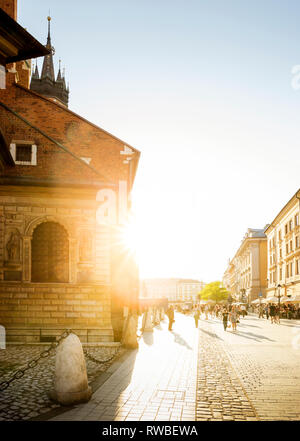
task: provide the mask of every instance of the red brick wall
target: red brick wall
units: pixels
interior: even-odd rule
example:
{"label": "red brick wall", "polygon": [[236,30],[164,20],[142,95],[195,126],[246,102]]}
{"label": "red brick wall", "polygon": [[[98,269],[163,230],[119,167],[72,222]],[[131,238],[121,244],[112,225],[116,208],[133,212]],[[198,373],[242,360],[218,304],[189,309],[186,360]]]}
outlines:
{"label": "red brick wall", "polygon": [[17,20],[17,0],[0,0],[0,8],[2,9],[15,20]]}
{"label": "red brick wall", "polygon": [[[115,182],[119,180],[127,180],[129,175],[129,165],[123,163],[125,157],[119,153],[124,147],[124,143],[101,129],[90,124],[75,114],[69,112],[63,107],[29,92],[21,87],[13,85],[5,90],[0,90],[0,100],[25,118],[33,125],[38,127],[80,157],[92,157],[90,164],[102,174],[103,178],[75,160],[41,135],[7,111],[1,109],[1,127],[10,140],[25,137],[36,140],[39,144],[38,151],[38,167],[18,167],[6,170],[6,174],[29,175],[39,177],[45,177],[66,176],[85,179],[92,178],[99,180],[107,180]],[[137,161],[140,154],[136,153],[135,160]]]}

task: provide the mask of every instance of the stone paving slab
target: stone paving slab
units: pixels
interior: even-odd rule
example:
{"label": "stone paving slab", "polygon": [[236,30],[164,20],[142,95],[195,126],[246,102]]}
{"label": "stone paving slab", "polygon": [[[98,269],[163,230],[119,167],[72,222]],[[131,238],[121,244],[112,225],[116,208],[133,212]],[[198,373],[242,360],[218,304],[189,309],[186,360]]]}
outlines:
{"label": "stone paving slab", "polygon": [[168,331],[167,319],[155,328],[153,333],[144,333],[139,345],[139,349],[133,352],[119,368],[94,394],[89,403],[78,406],[74,409],[52,419],[55,420],[140,421],[194,421],[196,416],[197,345],[198,341],[198,330],[194,328],[191,318],[176,313],[176,319],[172,332]]}

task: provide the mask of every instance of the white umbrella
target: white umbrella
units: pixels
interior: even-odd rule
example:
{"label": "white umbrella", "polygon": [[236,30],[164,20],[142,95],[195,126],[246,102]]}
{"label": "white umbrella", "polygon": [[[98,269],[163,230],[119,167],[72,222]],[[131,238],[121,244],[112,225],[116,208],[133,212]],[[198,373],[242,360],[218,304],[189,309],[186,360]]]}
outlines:
{"label": "white umbrella", "polygon": [[269,303],[273,303],[278,302],[278,297],[273,296],[271,297],[266,298],[266,301]]}
{"label": "white umbrella", "polygon": [[256,299],[250,303],[255,304],[256,304],[260,303],[260,299]]}
{"label": "white umbrella", "polygon": [[282,298],[281,296],[280,302],[282,303],[289,302],[291,298],[292,297],[283,296]]}
{"label": "white umbrella", "polygon": [[288,299],[290,300],[287,301],[294,303],[300,303],[300,295],[298,294],[296,294],[296,295]]}
{"label": "white umbrella", "polygon": [[267,298],[263,298],[261,301],[262,304],[268,303],[269,302]]}

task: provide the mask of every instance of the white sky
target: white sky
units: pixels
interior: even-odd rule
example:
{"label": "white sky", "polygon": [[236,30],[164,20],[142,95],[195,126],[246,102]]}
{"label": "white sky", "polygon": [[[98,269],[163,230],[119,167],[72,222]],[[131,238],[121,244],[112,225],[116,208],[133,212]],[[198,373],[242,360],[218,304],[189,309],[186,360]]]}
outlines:
{"label": "white sky", "polygon": [[300,4],[295,0],[235,1],[205,0],[163,0],[57,1],[19,0],[19,22],[41,42],[46,43],[48,8],[52,16],[52,42],[56,49],[56,65],[60,56],[70,83],[70,108],[138,149],[142,152],[133,198],[141,277],[184,277],[201,279],[207,282],[221,278],[229,258],[233,257],[248,227],[261,228],[272,221],[278,212],[299,188],[300,90],[293,90],[291,69],[300,63]]}

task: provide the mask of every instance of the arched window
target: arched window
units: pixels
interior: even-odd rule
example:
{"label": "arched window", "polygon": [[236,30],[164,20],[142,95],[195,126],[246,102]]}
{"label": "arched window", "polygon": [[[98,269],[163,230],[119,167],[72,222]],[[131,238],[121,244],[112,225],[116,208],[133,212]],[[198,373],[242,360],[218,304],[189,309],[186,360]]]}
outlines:
{"label": "arched window", "polygon": [[69,242],[67,232],[60,224],[53,222],[45,222],[36,227],[33,234],[32,241],[32,282],[69,282]]}

